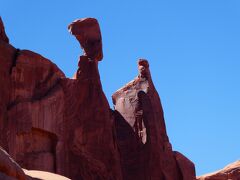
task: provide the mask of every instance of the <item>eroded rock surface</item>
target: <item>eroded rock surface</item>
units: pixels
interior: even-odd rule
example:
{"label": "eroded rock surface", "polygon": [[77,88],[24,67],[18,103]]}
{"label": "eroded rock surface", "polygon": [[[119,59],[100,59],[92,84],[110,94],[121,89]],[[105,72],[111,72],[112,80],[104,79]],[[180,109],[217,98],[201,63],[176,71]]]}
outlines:
{"label": "eroded rock surface", "polygon": [[76,20],[69,25],[68,28],[71,34],[73,34],[79,42],[82,48],[83,48],[84,54],[85,55],[92,60],[100,61],[103,57],[102,46],[102,40],[100,28],[97,20],[93,18],[84,18],[82,19]]}
{"label": "eroded rock surface", "polygon": [[194,165],[184,166],[186,159],[178,161],[173,151],[167,135],[166,130],[162,107],[158,94],[153,84],[147,60],[141,59],[138,62],[139,75],[135,79],[113,94],[112,99],[113,97],[115,119],[117,135],[117,140],[119,148],[123,173],[123,178],[127,180],[135,179],[142,180],[160,180],[178,180],[182,179],[187,180],[191,180],[195,179],[195,172]]}
{"label": "eroded rock surface", "polygon": [[[113,138],[114,136],[114,121],[106,98],[102,90],[98,68],[97,60],[87,52],[87,56],[81,56],[80,59],[77,79],[68,79],[57,66],[47,59],[36,53],[26,50],[19,50],[14,48],[5,41],[1,40],[0,54],[1,71],[0,82],[6,86],[1,88],[1,107],[0,111],[1,133],[1,144],[9,153],[23,168],[47,171],[64,175],[73,179],[122,179],[118,151],[116,143]],[[100,33],[99,27],[95,25],[88,31]],[[87,42],[94,35],[90,34],[85,39]],[[92,52],[94,55],[99,53],[98,49]],[[80,27],[73,27],[76,32]]]}
{"label": "eroded rock surface", "polygon": [[46,180],[71,180],[67,178],[59,175],[47,172],[41,171],[21,169],[21,167],[11,158],[7,152],[5,152],[0,146],[0,179],[3,180],[41,180],[39,179]]}
{"label": "eroded rock surface", "polygon": [[3,180],[26,180],[27,178],[20,166],[6,153],[0,146],[0,179]]}
{"label": "eroded rock surface", "polygon": [[197,180],[239,180],[240,178],[240,161],[237,161],[233,163],[228,165],[224,168],[221,170],[211,173],[198,177]]}
{"label": "eroded rock surface", "polygon": [[[115,111],[111,110],[102,88],[98,67],[98,63],[102,58],[102,40],[99,25],[95,18],[85,18],[73,22],[69,27],[70,32],[76,37],[85,53],[79,58],[78,69],[74,79],[66,78],[64,74],[56,65],[46,58],[32,51],[17,49],[10,45],[1,20],[0,21],[0,83],[5,86],[0,87],[0,144],[22,168],[53,172],[75,180],[132,180],[136,179],[141,180],[194,180],[194,165],[182,155],[177,153],[174,154],[167,136],[162,107],[157,93],[152,82],[148,62],[143,59],[139,61],[139,75],[131,82],[113,95]],[[18,173],[20,178],[26,175],[21,171],[12,173],[11,167],[9,167],[11,177],[15,178]],[[8,169],[1,170],[0,176],[9,176]]]}

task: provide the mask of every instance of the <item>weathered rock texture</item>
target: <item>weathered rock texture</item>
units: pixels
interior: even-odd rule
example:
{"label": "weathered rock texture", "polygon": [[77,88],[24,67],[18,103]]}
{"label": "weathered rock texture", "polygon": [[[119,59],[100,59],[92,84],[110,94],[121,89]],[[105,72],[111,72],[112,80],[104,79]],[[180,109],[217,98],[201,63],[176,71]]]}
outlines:
{"label": "weathered rock texture", "polygon": [[0,179],[3,180],[23,180],[27,179],[27,178],[20,166],[5,152],[1,147],[0,150]]}
{"label": "weathered rock texture", "polygon": [[173,151],[167,135],[161,103],[157,92],[155,89],[152,81],[148,62],[141,58],[138,63],[139,74],[135,79],[113,94],[112,99],[113,97],[115,119],[117,135],[117,140],[120,151],[121,161],[123,173],[123,178],[127,180],[135,179],[142,180],[150,179],[153,180],[176,180],[180,179],[191,180],[195,179],[195,171],[193,163],[179,153],[174,153]]}
{"label": "weathered rock texture", "polygon": [[237,161],[233,163],[226,166],[226,167],[221,170],[208,174],[198,177],[197,180],[239,180],[240,178],[240,161]]}
{"label": "weathered rock texture", "polygon": [[18,50],[10,45],[1,36],[0,49],[1,54],[0,57],[0,83],[5,86],[0,88],[1,94],[0,117],[1,133],[1,144],[20,165],[25,168],[53,172],[64,175],[73,179],[122,179],[117,146],[114,140],[114,121],[106,98],[102,90],[97,64],[97,60],[92,60],[85,56],[81,57],[79,72],[77,79],[68,79],[57,66],[47,59],[36,53],[26,50]]}
{"label": "weathered rock texture", "polygon": [[21,169],[21,167],[9,156],[7,152],[5,152],[0,146],[0,179],[3,180],[36,180],[40,179],[47,180],[69,180],[68,178],[55,174],[47,172],[41,171],[30,171],[25,169]]}
{"label": "weathered rock texture", "polygon": [[[10,45],[4,30],[2,21],[0,21],[0,82],[1,86],[0,91],[0,144],[22,168],[52,172],[63,175],[75,180],[142,180],[191,180],[195,179],[194,165],[189,160],[179,153],[173,152],[166,133],[166,129],[160,100],[151,79],[148,62],[144,60],[139,60],[139,76],[125,87],[116,92],[113,96],[115,111],[111,110],[102,88],[98,68],[98,63],[102,58],[102,42],[100,30],[97,20],[92,18],[88,18],[75,21],[69,26],[69,30],[79,41],[84,51],[84,55],[80,56],[76,75],[74,79],[66,78],[63,72],[49,60],[36,53],[26,50],[19,50]],[[18,171],[23,176],[22,171]]]}
{"label": "weathered rock texture", "polygon": [[73,34],[79,42],[81,46],[83,49],[84,55],[88,56],[91,60],[95,60],[99,61],[102,60],[103,56],[102,47],[102,40],[100,28],[97,20],[93,18],[84,18],[75,21],[68,26],[68,28],[71,34]]}

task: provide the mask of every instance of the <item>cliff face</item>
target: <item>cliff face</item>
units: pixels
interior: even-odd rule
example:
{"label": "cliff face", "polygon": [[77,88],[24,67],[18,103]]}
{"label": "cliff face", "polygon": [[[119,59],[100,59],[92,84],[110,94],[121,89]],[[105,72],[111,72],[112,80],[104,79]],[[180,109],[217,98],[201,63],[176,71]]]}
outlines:
{"label": "cliff face", "polygon": [[1,92],[1,132],[5,132],[1,139],[1,144],[18,163],[25,168],[53,172],[67,176],[73,179],[121,179],[121,172],[117,147],[114,141],[114,123],[108,102],[102,90],[97,64],[97,61],[91,60],[84,56],[80,58],[78,74],[76,79],[68,79],[57,66],[47,59],[36,53],[26,50],[17,50],[7,43],[6,38],[1,40],[0,53],[1,72],[0,81],[5,86],[0,88]]}
{"label": "cliff face", "polygon": [[[98,70],[98,63],[103,58],[101,33],[97,20],[90,18],[75,21],[69,25],[69,30],[76,38],[85,52],[79,59],[79,67],[73,80],[65,77],[63,72],[49,60],[36,53],[26,50],[19,50],[10,45],[4,30],[3,24],[0,18],[0,83],[5,86],[0,86],[0,128],[1,132],[0,144],[22,168],[52,172],[63,175],[75,180],[92,180],[96,179],[107,180],[135,179],[186,180],[195,180],[194,164],[178,152],[173,152],[167,136],[161,103],[151,79],[148,62],[144,60],[139,60],[139,76],[125,87],[116,92],[113,96],[115,111],[111,110],[103,91]],[[7,170],[0,167],[0,172],[7,174]],[[19,170],[20,175],[24,178],[24,173]]]}

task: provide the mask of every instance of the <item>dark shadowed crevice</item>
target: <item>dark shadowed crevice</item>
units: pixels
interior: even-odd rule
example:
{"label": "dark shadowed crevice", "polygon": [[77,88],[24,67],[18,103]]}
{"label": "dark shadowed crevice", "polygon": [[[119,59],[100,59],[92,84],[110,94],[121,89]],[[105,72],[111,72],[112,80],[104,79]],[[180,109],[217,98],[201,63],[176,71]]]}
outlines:
{"label": "dark shadowed crevice", "polygon": [[13,68],[16,67],[17,59],[19,57],[21,49],[20,51],[20,49],[16,49],[16,51],[13,57],[12,61],[12,65],[9,72],[10,76],[12,73]]}
{"label": "dark shadowed crevice", "polygon": [[56,81],[53,86],[49,88],[46,92],[40,95],[39,94],[29,98],[23,98],[20,100],[16,100],[12,102],[9,105],[8,103],[7,109],[8,111],[14,107],[15,106],[21,103],[25,103],[29,102],[33,103],[37,101],[39,101],[43,99],[49,95],[49,94],[54,93],[58,88],[62,88],[60,86],[60,79],[56,80]]}

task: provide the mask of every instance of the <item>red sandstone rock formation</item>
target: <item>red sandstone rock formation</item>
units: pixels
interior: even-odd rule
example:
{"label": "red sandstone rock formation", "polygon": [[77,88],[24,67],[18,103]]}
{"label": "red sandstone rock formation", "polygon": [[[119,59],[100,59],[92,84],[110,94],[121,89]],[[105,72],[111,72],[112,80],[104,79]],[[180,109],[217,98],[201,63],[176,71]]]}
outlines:
{"label": "red sandstone rock formation", "polygon": [[240,161],[237,161],[233,163],[228,165],[224,168],[221,170],[211,173],[198,177],[197,180],[239,180],[240,178]]}
{"label": "red sandstone rock formation", "polygon": [[0,55],[1,71],[0,82],[6,86],[0,88],[1,92],[1,106],[0,112],[1,132],[6,133],[1,138],[1,144],[18,163],[24,168],[48,171],[64,175],[73,179],[122,179],[117,147],[114,141],[114,123],[110,108],[102,89],[96,60],[89,60],[89,57],[83,56],[79,69],[80,72],[77,79],[68,79],[55,64],[38,54],[27,50],[17,50],[10,45],[1,37]]}
{"label": "red sandstone rock formation", "polygon": [[184,180],[196,179],[195,171],[195,167],[194,163],[187,158],[182,154],[180,152],[174,151],[174,155],[177,162],[177,166],[178,166],[181,172],[181,178]]}
{"label": "red sandstone rock formation", "polygon": [[14,161],[0,146],[0,179],[3,180],[11,180],[15,179],[22,180],[26,180],[27,178],[20,166],[15,162]]}
{"label": "red sandstone rock formation", "polygon": [[182,179],[187,180],[191,180],[195,179],[195,171],[193,163],[179,153],[173,153],[172,148],[167,135],[161,103],[157,92],[154,87],[149,69],[149,65],[146,60],[140,59],[138,63],[139,74],[135,79],[113,94],[113,100],[115,111],[114,110],[117,135],[117,140],[120,151],[121,161],[123,173],[123,178],[127,180],[137,179],[140,180],[166,180],[178,180]]}
{"label": "red sandstone rock formation", "polygon": [[8,37],[6,35],[5,30],[1,17],[0,18],[0,39],[5,42],[8,43],[9,41]]}
{"label": "red sandstone rock formation", "polygon": [[55,174],[47,172],[41,171],[35,171],[23,169],[22,171],[21,167],[5,152],[0,146],[0,179],[3,180],[36,180],[40,179],[47,180],[69,180],[68,178]]}
{"label": "red sandstone rock formation", "polygon": [[78,68],[75,79],[66,78],[61,70],[49,60],[36,53],[26,50],[19,50],[10,45],[4,30],[3,24],[0,18],[0,83],[5,86],[0,87],[0,144],[22,168],[52,172],[64,175],[74,180],[122,180],[142,180],[191,180],[195,179],[194,165],[189,160],[179,153],[173,152],[166,133],[166,129],[160,100],[151,79],[148,62],[144,60],[139,60],[139,76],[125,87],[116,92],[112,97],[116,108],[113,114],[103,91],[98,70],[98,63],[102,58],[102,43],[100,30],[97,20],[90,18],[75,21],[69,26],[69,30],[79,41],[84,51],[84,55],[79,58]]}
{"label": "red sandstone rock formation", "polygon": [[80,19],[73,22],[68,26],[68,28],[71,34],[73,34],[79,42],[84,51],[84,55],[89,57],[92,60],[100,61],[103,57],[102,48],[102,40],[100,28],[97,20],[93,18],[82,18],[84,19]]}

